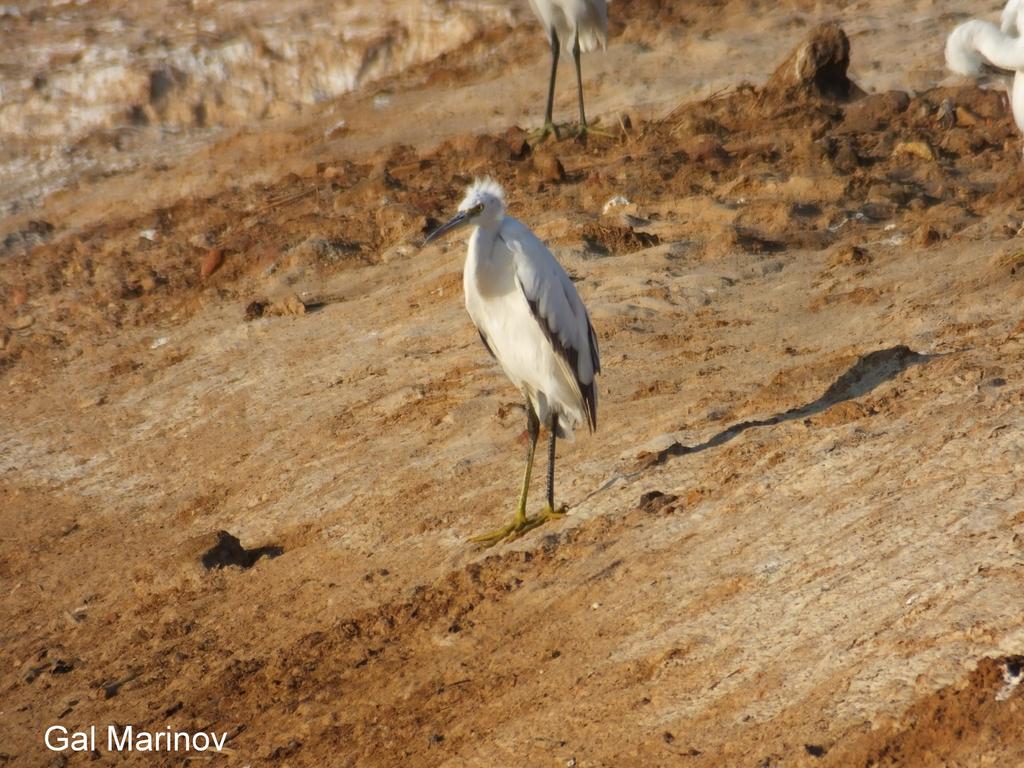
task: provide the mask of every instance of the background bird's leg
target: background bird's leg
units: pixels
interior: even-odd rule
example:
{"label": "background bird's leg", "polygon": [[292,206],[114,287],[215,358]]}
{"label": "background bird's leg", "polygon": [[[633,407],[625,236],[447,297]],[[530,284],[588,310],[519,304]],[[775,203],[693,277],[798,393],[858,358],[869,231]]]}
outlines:
{"label": "background bird's leg", "polygon": [[577,30],[575,34],[574,44],[572,51],[574,60],[578,90],[579,114],[579,127],[585,131],[587,127],[584,105],[583,88],[581,72],[579,35]]}
{"label": "background bird's leg", "polygon": [[543,521],[528,518],[526,512],[526,505],[536,445],[538,440],[540,428],[540,421],[529,399],[526,404],[528,421],[527,428],[529,440],[526,463],[521,494],[516,512],[511,523],[493,532],[471,538],[471,541],[482,543],[486,546],[492,546],[506,538],[514,538],[528,531]]}
{"label": "background bird's leg", "polygon": [[578,137],[591,134],[612,138],[613,134],[605,131],[596,129],[588,126],[585,113],[582,77],[581,72],[579,35],[577,30],[572,51],[575,65],[578,93],[579,123],[573,133]]}
{"label": "background bird's leg", "polygon": [[533,137],[536,142],[546,137],[549,133],[554,135],[556,139],[559,138],[558,130],[553,121],[553,105],[558,62],[560,53],[560,42],[556,32],[553,27],[550,32],[551,58],[551,68],[544,126]]}

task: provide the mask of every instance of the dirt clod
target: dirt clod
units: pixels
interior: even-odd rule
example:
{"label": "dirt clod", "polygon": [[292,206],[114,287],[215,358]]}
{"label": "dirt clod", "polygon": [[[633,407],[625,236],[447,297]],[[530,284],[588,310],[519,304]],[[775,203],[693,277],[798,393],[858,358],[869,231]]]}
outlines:
{"label": "dirt clod", "polygon": [[846,100],[858,95],[862,92],[848,77],[850,45],[847,35],[839,25],[827,22],[812,29],[807,36],[784,60],[776,69],[765,86],[765,92],[777,100],[787,99],[816,98],[835,100]]}

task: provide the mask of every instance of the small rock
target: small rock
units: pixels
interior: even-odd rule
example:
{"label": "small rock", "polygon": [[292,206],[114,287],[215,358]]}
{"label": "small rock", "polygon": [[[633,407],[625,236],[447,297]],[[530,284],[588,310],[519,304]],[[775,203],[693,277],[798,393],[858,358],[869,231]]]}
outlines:
{"label": "small rock", "polygon": [[525,135],[520,136],[516,135],[509,138],[509,154],[513,160],[522,160],[528,157],[532,149],[527,140]]}
{"label": "small rock", "polygon": [[910,98],[907,93],[900,91],[891,91],[882,93],[869,95],[847,107],[844,115],[843,128],[848,131],[857,132],[866,132],[875,131],[890,123],[894,116],[906,110],[910,103]]}
{"label": "small rock", "polygon": [[220,248],[211,248],[207,253],[203,260],[201,265],[200,274],[203,279],[210,277],[221,265],[223,261],[223,250]]}
{"label": "small rock", "polygon": [[565,171],[563,166],[559,159],[552,155],[539,155],[534,157],[534,167],[537,174],[545,181],[556,182],[562,182],[565,178]]}
{"label": "small rock", "polygon": [[617,207],[622,207],[631,205],[630,201],[622,195],[616,195],[607,201],[602,208],[602,215],[606,215],[612,210]]}
{"label": "small rock", "polygon": [[244,316],[245,321],[251,321],[262,317],[268,304],[268,302],[260,300],[255,300],[246,305]]}
{"label": "small rock", "polygon": [[655,490],[643,494],[638,503],[637,508],[648,513],[667,512],[672,512],[676,510],[674,504],[678,499],[677,495],[667,494]]}
{"label": "small rock", "polygon": [[928,143],[922,140],[897,143],[893,150],[893,156],[906,155],[913,155],[926,160],[934,160],[935,156],[934,151]]}
{"label": "small rock", "polygon": [[936,120],[937,124],[942,128],[947,130],[953,127],[956,123],[956,115],[952,103],[949,99],[943,99],[937,111]]}
{"label": "small rock", "polygon": [[190,245],[198,249],[205,249],[211,247],[212,243],[209,236],[205,233],[198,233],[191,236],[188,241]]}
{"label": "small rock", "polygon": [[306,305],[294,294],[292,294],[276,301],[264,308],[263,314],[267,316],[300,316],[306,314]]}
{"label": "small rock", "polygon": [[25,314],[17,317],[7,324],[10,329],[16,331],[25,329],[31,326],[34,322],[34,318],[30,315]]}
{"label": "small rock", "polygon": [[851,141],[844,137],[835,143],[831,154],[836,170],[841,173],[851,173],[860,165],[861,161]]}
{"label": "small rock", "polygon": [[941,241],[942,236],[933,226],[925,224],[920,226],[915,232],[913,236],[913,242],[917,245],[923,247],[929,247]]}
{"label": "small rock", "polygon": [[834,249],[827,262],[829,267],[849,265],[865,265],[871,262],[872,258],[868,252],[862,247],[855,245],[842,245]]}
{"label": "small rock", "polygon": [[28,298],[28,292],[23,288],[20,287],[13,290],[11,296],[11,303],[13,308],[17,308],[25,304]]}
{"label": "small rock", "polygon": [[324,131],[324,139],[335,139],[347,132],[348,128],[346,119],[340,119],[335,123]]}

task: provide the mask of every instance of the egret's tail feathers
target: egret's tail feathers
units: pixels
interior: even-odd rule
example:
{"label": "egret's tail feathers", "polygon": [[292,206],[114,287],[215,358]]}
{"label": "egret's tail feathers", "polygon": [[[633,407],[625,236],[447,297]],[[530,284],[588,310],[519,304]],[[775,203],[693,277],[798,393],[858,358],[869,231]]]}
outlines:
{"label": "egret's tail feathers", "polygon": [[592,27],[580,27],[579,34],[580,50],[583,52],[591,52],[599,49],[606,50],[607,46],[607,36],[604,30],[600,29],[596,25]]}

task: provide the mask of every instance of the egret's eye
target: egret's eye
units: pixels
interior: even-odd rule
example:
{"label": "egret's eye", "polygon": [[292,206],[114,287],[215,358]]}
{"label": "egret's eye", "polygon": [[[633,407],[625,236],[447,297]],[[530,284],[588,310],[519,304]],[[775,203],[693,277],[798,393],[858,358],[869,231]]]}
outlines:
{"label": "egret's eye", "polygon": [[470,209],[470,213],[472,216],[476,216],[483,212],[484,208],[484,203],[478,203],[477,205]]}

